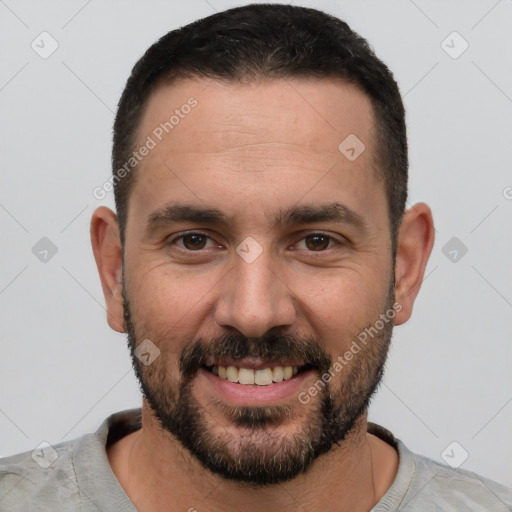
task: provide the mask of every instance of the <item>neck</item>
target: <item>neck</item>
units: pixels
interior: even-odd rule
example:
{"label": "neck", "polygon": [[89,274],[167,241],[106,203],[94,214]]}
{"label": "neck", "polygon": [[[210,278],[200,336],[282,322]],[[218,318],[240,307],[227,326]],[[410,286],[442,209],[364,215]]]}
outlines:
{"label": "neck", "polygon": [[319,457],[305,473],[288,482],[262,487],[255,487],[225,480],[206,469],[170,434],[162,430],[150,408],[144,402],[141,430],[127,436],[109,448],[108,457],[113,471],[128,496],[139,512],[168,511],[178,510],[220,512],[256,511],[279,512],[302,510],[313,512],[331,509],[335,506],[337,511],[369,511],[383,496],[393,481],[398,464],[398,457],[391,467],[388,451],[380,443],[396,454],[391,447],[366,432],[367,415],[361,416],[347,438],[329,452]]}

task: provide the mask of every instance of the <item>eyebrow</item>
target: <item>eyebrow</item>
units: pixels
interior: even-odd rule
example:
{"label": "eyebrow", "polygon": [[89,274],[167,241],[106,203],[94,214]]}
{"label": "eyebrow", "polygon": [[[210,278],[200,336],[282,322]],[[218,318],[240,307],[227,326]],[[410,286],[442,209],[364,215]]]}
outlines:
{"label": "eyebrow", "polygon": [[336,202],[322,205],[310,205],[296,206],[283,210],[279,211],[276,224],[286,225],[299,224],[309,224],[323,222],[332,222],[352,225],[362,231],[366,231],[368,226],[364,217],[347,206]]}
{"label": "eyebrow", "polygon": [[146,225],[146,231],[151,232],[161,227],[172,223],[187,222],[201,224],[229,226],[229,221],[226,215],[216,208],[207,208],[189,204],[182,204],[170,203],[149,215]]}
{"label": "eyebrow", "polygon": [[[301,205],[279,210],[273,221],[274,226],[284,226],[325,222],[332,222],[351,225],[362,231],[366,231],[368,226],[364,217],[345,205],[336,202],[322,205]],[[197,224],[228,227],[232,222],[229,217],[217,208],[180,203],[169,203],[149,215],[146,225],[146,231],[151,232],[169,224],[189,222]]]}

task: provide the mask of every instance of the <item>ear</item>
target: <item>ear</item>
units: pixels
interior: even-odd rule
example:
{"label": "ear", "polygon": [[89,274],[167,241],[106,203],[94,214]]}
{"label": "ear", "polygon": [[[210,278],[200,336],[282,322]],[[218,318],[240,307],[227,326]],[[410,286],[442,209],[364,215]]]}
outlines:
{"label": "ear", "polygon": [[398,236],[398,243],[395,267],[395,301],[401,305],[401,309],[397,313],[394,320],[395,326],[405,323],[411,316],[414,302],[421,286],[425,270],[434,242],[434,225],[431,210],[425,203],[418,203],[405,212]]}
{"label": "ear", "polygon": [[103,206],[96,209],[92,215],[90,231],[92,247],[100,277],[107,308],[107,319],[111,328],[118,332],[125,332],[122,290],[122,251],[118,224],[116,216],[112,210]]}

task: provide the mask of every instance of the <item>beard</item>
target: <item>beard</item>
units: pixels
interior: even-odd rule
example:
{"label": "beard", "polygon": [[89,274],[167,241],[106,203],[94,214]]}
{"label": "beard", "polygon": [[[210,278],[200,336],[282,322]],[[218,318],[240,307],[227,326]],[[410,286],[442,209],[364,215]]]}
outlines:
{"label": "beard", "polygon": [[[216,339],[196,339],[184,348],[179,359],[179,378],[173,376],[170,369],[175,363],[166,357],[166,348],[171,341],[166,335],[159,336],[146,329],[141,333],[134,322],[128,297],[123,282],[124,316],[132,362],[143,395],[164,430],[174,436],[200,463],[203,467],[225,479],[258,487],[285,482],[305,472],[318,457],[338,446],[347,438],[367,409],[383,377],[393,326],[391,321],[387,322],[351,360],[351,364],[342,367],[340,384],[333,385],[333,380],[327,382],[320,380],[333,366],[332,358],[314,338],[284,334],[277,329],[271,329],[261,338],[248,338],[240,333],[229,333]],[[285,360],[303,360],[306,369],[315,371],[322,385],[317,395],[305,408],[303,401],[258,407],[232,405],[220,400],[211,400],[210,405],[226,419],[228,427],[219,432],[219,422],[193,395],[194,377],[208,362],[227,358],[238,360],[247,357],[259,358],[278,364]],[[146,367],[135,354],[136,345],[148,338],[159,347],[162,355]],[[390,288],[383,313],[387,314],[393,307],[394,282]],[[348,341],[355,340],[358,334],[371,327],[369,322]],[[296,428],[292,433],[289,428],[283,429],[288,424]]]}

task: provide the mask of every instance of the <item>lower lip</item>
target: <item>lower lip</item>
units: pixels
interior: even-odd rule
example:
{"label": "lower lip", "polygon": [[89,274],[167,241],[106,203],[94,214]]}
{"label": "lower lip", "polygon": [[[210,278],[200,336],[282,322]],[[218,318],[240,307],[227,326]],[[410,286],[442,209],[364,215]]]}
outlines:
{"label": "lower lip", "polygon": [[304,389],[304,383],[313,370],[304,371],[289,379],[276,383],[265,386],[253,385],[245,385],[228,381],[217,376],[202,367],[196,376],[201,380],[205,380],[209,388],[226,400],[236,405],[247,406],[257,406],[274,405],[285,400],[292,398],[297,398],[301,390]]}

